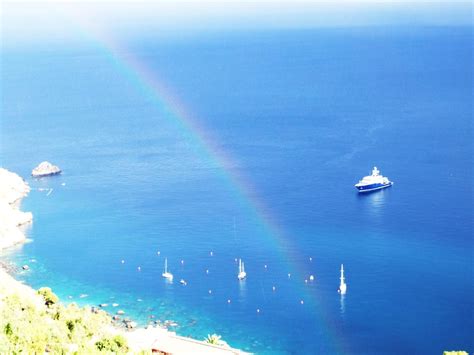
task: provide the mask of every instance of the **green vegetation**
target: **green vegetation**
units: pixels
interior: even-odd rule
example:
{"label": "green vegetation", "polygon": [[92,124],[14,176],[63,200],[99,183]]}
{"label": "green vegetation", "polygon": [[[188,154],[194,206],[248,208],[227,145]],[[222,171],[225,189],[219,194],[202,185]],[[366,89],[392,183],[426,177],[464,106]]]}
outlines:
{"label": "green vegetation", "polygon": [[59,301],[59,298],[54,294],[50,288],[46,287],[42,287],[36,292],[40,295],[42,295],[45,301],[45,305],[49,307],[55,304]]}
{"label": "green vegetation", "polygon": [[5,295],[0,288],[0,353],[16,354],[21,353],[31,354],[35,353],[42,354],[46,352],[53,353],[85,353],[90,354],[102,352],[127,353],[128,349],[125,338],[119,335],[111,328],[111,319],[105,312],[98,310],[92,312],[90,308],[80,308],[74,304],[65,306],[58,303],[58,297],[48,288],[43,288],[37,291],[44,299],[44,305],[41,298],[37,298],[32,295],[24,295],[19,292]]}
{"label": "green vegetation", "polygon": [[204,340],[209,344],[211,344],[220,346],[225,347],[229,347],[227,343],[226,342],[222,340],[220,335],[214,334],[210,335],[208,334],[207,338]]}
{"label": "green vegetation", "polygon": [[123,352],[126,348],[126,340],[122,336],[118,335],[114,337],[109,339],[110,338],[103,338],[95,343],[96,348],[100,351],[104,351],[118,353]]}
{"label": "green vegetation", "polygon": [[214,334],[210,335],[208,334],[207,338],[205,340],[207,343],[215,345],[219,345],[221,340],[221,336]]}

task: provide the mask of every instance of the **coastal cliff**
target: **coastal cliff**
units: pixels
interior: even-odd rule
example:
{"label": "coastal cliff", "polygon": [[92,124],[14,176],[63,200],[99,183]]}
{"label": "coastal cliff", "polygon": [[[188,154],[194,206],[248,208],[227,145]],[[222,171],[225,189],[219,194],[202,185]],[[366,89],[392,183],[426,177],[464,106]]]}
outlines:
{"label": "coastal cliff", "polygon": [[104,311],[94,310],[88,307],[81,308],[74,304],[62,305],[48,287],[36,291],[14,279],[4,271],[0,269],[0,330],[0,354],[11,354],[23,352],[29,354],[37,353],[41,354],[46,353],[78,353],[87,354],[100,352],[123,354],[128,353],[127,341],[119,330],[112,327],[110,318]]}
{"label": "coastal cliff", "polygon": [[26,237],[19,227],[24,224],[31,222],[33,218],[32,214],[29,212],[22,212],[19,208],[21,200],[24,197],[29,193],[30,189],[28,185],[20,176],[0,167],[0,250],[25,241]]}

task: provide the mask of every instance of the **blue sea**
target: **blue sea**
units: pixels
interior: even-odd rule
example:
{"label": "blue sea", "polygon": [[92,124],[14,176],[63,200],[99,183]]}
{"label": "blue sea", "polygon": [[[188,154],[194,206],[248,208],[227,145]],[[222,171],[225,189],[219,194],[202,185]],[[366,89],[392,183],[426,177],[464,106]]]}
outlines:
{"label": "blue sea", "polygon": [[[76,44],[2,49],[2,83],[0,165],[23,176],[32,188],[21,209],[34,213],[34,222],[25,230],[31,242],[0,254],[2,260],[31,266],[17,277],[36,288],[48,285],[66,302],[94,305],[108,302],[111,314],[120,309],[143,326],[156,320],[177,322],[176,333],[201,339],[215,332],[233,347],[260,354],[441,354],[443,350],[473,351],[473,116],[472,27],[368,27],[303,30],[244,31],[155,40],[149,37],[124,43],[115,52],[99,41]],[[390,189],[359,195],[353,185],[376,166],[395,183]],[[29,172],[44,159],[62,167],[63,175],[33,180]],[[349,291],[343,297],[337,292],[342,263]],[[165,257],[175,278],[172,284],[161,278]],[[237,281],[238,259],[243,258],[248,276],[244,282]]]}

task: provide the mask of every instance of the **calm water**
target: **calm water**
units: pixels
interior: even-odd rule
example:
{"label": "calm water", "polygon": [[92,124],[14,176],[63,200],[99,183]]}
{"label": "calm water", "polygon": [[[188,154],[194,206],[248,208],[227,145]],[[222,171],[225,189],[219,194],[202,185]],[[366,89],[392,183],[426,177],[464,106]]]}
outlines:
{"label": "calm water", "polygon": [[[157,43],[146,41],[123,46],[136,59],[135,67],[115,56],[100,43],[72,48],[40,48],[2,52],[1,165],[26,177],[33,190],[22,206],[36,218],[27,233],[33,242],[3,254],[2,258],[29,264],[32,270],[19,276],[34,287],[49,285],[65,300],[85,304],[114,303],[145,325],[152,317],[177,321],[177,333],[203,339],[208,333],[219,333],[233,346],[258,353],[433,354],[457,348],[473,352],[473,330],[472,77],[472,28],[382,29],[345,29],[232,34]],[[396,184],[391,189],[360,196],[352,186],[375,165]],[[65,170],[61,176],[37,180],[28,177],[33,166],[48,159]],[[147,68],[147,76],[167,89],[156,94],[136,73],[137,67]],[[340,263],[344,263],[349,292],[342,298],[337,292]],[[240,284],[236,278],[238,257],[245,259],[248,278]],[[176,281],[170,285],[161,276],[165,256]],[[183,118],[192,120],[200,129],[185,128]],[[178,282],[182,277],[189,283],[184,288]],[[304,283],[312,273],[316,281]],[[199,142],[203,136],[208,148]]]}

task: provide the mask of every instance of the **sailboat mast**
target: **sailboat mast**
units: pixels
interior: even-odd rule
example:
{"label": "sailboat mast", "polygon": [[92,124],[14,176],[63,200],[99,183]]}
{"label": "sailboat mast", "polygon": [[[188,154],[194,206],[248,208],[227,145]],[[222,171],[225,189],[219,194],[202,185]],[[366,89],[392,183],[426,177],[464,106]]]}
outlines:
{"label": "sailboat mast", "polygon": [[341,264],[341,271],[340,282],[342,286],[344,283],[344,271],[343,264]]}

